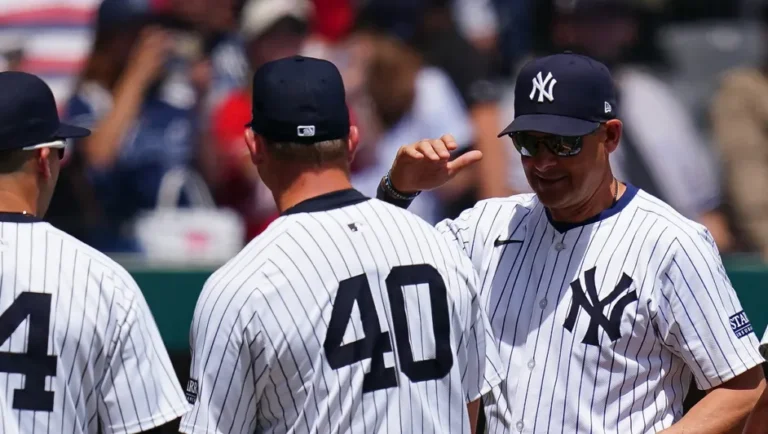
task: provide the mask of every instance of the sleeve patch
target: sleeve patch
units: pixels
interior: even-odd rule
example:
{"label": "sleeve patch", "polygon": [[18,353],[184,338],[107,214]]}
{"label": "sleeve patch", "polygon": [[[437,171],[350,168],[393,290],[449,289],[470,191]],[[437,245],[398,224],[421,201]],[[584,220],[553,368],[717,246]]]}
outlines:
{"label": "sleeve patch", "polygon": [[730,317],[729,318],[730,327],[738,338],[742,338],[748,335],[753,332],[753,328],[751,324],[743,310]]}
{"label": "sleeve patch", "polygon": [[186,398],[189,403],[194,405],[197,400],[198,396],[198,380],[190,379],[187,384],[186,388],[185,393]]}

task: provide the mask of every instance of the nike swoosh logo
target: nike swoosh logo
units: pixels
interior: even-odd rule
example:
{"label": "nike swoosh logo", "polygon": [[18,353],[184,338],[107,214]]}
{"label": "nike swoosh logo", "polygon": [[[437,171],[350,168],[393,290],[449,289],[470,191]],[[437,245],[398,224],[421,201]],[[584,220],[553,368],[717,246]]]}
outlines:
{"label": "nike swoosh logo", "polygon": [[495,240],[494,241],[494,247],[497,247],[509,244],[519,244],[523,243],[523,240],[515,240],[511,239],[503,240],[500,237]]}

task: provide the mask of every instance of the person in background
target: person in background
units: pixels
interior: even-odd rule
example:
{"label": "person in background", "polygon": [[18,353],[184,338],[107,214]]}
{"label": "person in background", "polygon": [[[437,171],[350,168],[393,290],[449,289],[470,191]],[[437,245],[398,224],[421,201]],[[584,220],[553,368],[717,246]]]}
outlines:
{"label": "person in background", "polygon": [[[758,252],[764,260],[768,262],[768,196],[765,192],[768,188],[768,132],[765,127],[768,122],[768,56],[761,67],[744,67],[730,71],[724,77],[711,105],[711,117],[715,141],[725,168],[726,185],[738,228],[752,245],[752,249]],[[768,4],[762,10],[762,21],[768,25]],[[764,39],[768,41],[768,34]]]}
{"label": "person in background", "polygon": [[461,210],[476,200],[506,196],[513,193],[507,182],[509,166],[505,163],[511,157],[507,145],[494,134],[499,123],[499,101],[502,95],[498,83],[500,79],[494,74],[492,53],[496,43],[496,20],[490,0],[429,0],[422,26],[414,38],[413,44],[422,54],[428,63],[444,70],[449,76],[460,93],[472,121],[475,136],[473,148],[482,151],[485,158],[477,164],[475,188],[470,203],[459,203]]}
{"label": "person in background", "polygon": [[[632,2],[618,2],[611,0],[579,0],[575,2],[555,2],[551,34],[552,44],[556,50],[571,50],[600,60],[611,69],[619,94],[617,111],[624,121],[624,133],[621,144],[611,158],[617,177],[632,184],[665,201],[683,215],[704,225],[712,234],[721,253],[728,253],[735,248],[735,240],[722,208],[723,202],[720,189],[719,168],[712,151],[696,128],[691,113],[674,95],[673,89],[656,76],[651,69],[640,66],[631,57],[640,41],[639,14],[642,10]],[[522,173],[518,168],[510,171],[512,187],[519,191],[528,191],[525,178],[516,175]],[[505,119],[513,113],[511,93],[505,104]],[[520,168],[519,159],[512,159],[510,163]],[[556,84],[553,97],[557,98]]]}
{"label": "person in background", "polygon": [[[377,131],[377,138],[372,141],[372,148],[359,151],[373,153],[373,162],[352,176],[353,185],[365,194],[374,195],[383,171],[387,170],[389,161],[395,156],[401,144],[433,136],[444,131],[450,131],[460,145],[462,152],[470,148],[475,139],[473,126],[459,93],[450,78],[443,70],[425,63],[419,52],[406,43],[407,36],[403,34],[397,35],[397,27],[387,31],[386,25],[393,22],[372,10],[367,10],[361,17],[353,38],[354,52],[365,57],[358,60],[363,71],[365,91],[370,99],[377,124],[366,129]],[[467,194],[473,183],[474,175],[468,171],[463,178],[454,180],[440,189],[424,193],[414,202],[411,211],[434,224],[450,213],[446,205]]]}
{"label": "person in background", "polygon": [[[206,145],[199,140],[199,104],[210,76],[210,69],[199,37],[194,32],[174,30],[163,25],[163,20],[137,9],[132,3],[119,0],[104,0],[98,11],[94,44],[76,91],[66,107],[66,116],[72,123],[91,128],[94,133],[76,146],[72,158],[72,172],[81,171],[81,184],[74,188],[91,217],[82,233],[88,243],[105,252],[136,252],[142,250],[130,232],[132,221],[140,210],[152,209],[156,206],[158,190],[165,175],[172,169],[195,167],[200,150]],[[68,209],[66,204],[60,204],[59,211]],[[181,206],[187,202],[183,194]]]}
{"label": "person in background", "polygon": [[[246,242],[263,231],[278,213],[271,195],[261,181],[255,168],[251,163],[242,135],[243,126],[251,119],[251,89],[249,84],[230,91],[212,111],[212,133],[213,147],[219,167],[214,183],[214,195],[219,206],[235,209],[246,221]],[[255,70],[267,62],[300,53],[309,34],[309,27],[313,11],[312,4],[307,0],[247,0],[243,7],[240,25],[240,37],[243,41],[249,69]]]}

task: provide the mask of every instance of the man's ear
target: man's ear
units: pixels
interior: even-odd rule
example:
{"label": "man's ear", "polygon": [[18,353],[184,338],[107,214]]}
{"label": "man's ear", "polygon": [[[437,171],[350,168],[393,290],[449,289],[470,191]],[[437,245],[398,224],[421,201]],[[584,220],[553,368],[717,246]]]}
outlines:
{"label": "man's ear", "polygon": [[623,130],[623,125],[621,121],[617,119],[613,119],[605,123],[605,129],[606,133],[605,146],[609,154],[614,152],[618,147],[622,136]]}
{"label": "man's ear", "polygon": [[356,154],[359,143],[359,129],[355,126],[351,126],[348,138],[348,153],[350,163],[354,158],[355,154]]}
{"label": "man's ear", "polygon": [[51,156],[51,148],[41,148],[36,151],[36,164],[38,172],[46,179],[50,179],[52,176],[50,156]]}
{"label": "man's ear", "polygon": [[262,163],[264,161],[266,154],[266,145],[262,136],[255,134],[251,128],[247,128],[244,133],[246,145],[250,154],[252,162],[257,165]]}

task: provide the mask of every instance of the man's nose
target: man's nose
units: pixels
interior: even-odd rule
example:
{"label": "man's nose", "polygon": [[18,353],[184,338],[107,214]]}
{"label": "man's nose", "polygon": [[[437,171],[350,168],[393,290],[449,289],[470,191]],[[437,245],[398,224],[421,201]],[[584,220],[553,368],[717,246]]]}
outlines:
{"label": "man's nose", "polygon": [[542,172],[547,170],[551,168],[557,164],[557,156],[552,153],[546,146],[540,146],[535,156],[531,157],[533,164],[537,171]]}

